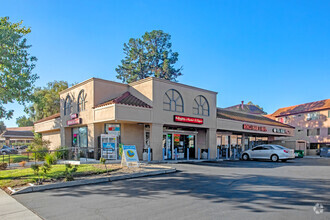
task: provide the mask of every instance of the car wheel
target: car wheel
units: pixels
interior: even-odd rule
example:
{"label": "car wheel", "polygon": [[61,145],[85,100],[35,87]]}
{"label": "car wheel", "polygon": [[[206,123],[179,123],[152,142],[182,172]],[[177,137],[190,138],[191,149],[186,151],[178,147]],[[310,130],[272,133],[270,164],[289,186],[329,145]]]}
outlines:
{"label": "car wheel", "polygon": [[270,159],[272,160],[270,161],[277,162],[279,158],[276,154],[273,154]]}
{"label": "car wheel", "polygon": [[3,156],[4,155],[8,154],[6,152],[2,152]]}
{"label": "car wheel", "polygon": [[243,160],[245,161],[249,160],[249,155],[247,154],[243,154],[242,157]]}

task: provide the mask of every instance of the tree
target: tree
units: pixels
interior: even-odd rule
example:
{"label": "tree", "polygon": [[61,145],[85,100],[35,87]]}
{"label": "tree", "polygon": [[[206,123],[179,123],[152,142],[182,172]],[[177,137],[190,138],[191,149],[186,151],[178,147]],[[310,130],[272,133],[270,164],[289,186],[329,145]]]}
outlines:
{"label": "tree", "polygon": [[22,21],[17,23],[12,23],[9,21],[9,17],[0,17],[0,118],[4,118],[8,119],[12,117],[13,113],[13,110],[7,110],[4,106],[5,104],[14,102],[15,100],[20,104],[24,104],[31,100],[32,93],[34,84],[38,76],[31,71],[35,68],[36,57],[29,55],[28,49],[32,46],[27,44],[27,40],[23,37],[30,33],[32,29],[22,26]]}
{"label": "tree", "polygon": [[246,104],[249,105],[254,105],[255,106],[264,112],[263,114],[267,114],[267,112],[265,112],[263,108],[260,106],[252,103],[254,102],[250,101]]}
{"label": "tree", "polygon": [[49,82],[46,87],[41,88],[41,87],[36,88],[33,93],[33,98],[32,96],[33,103],[32,105],[25,109],[25,112],[29,114],[30,118],[30,120],[35,121],[39,120],[57,113],[60,111],[60,98],[59,93],[64,90],[68,88],[68,82],[64,81],[52,81],[54,82]]}
{"label": "tree", "polygon": [[20,116],[20,117],[16,119],[16,123],[18,126],[19,127],[33,126],[34,125],[33,121],[29,118],[28,118],[25,116]]}
{"label": "tree", "polygon": [[171,35],[165,33],[161,30],[154,30],[151,32],[147,32],[140,38],[135,39],[131,38],[127,44],[125,42],[123,52],[124,50],[125,58],[121,62],[121,63],[116,70],[118,79],[122,80],[123,83],[129,83],[152,76],[173,81],[177,81],[177,77],[182,75],[182,67],[176,69],[174,66],[178,59],[179,54],[177,52],[173,52],[171,48],[172,46],[171,39]]}
{"label": "tree", "polygon": [[0,121],[0,134],[2,134],[6,129],[6,127],[3,121]]}

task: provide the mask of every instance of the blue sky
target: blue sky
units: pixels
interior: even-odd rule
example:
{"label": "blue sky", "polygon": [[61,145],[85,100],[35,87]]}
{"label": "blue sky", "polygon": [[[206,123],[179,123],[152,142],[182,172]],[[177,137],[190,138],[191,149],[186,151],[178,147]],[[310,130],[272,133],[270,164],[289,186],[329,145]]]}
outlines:
{"label": "blue sky", "polygon": [[[142,36],[145,31],[162,30],[172,35],[173,50],[180,53],[178,66],[183,66],[183,76],[178,78],[179,82],[211,90],[218,92],[218,107],[225,107],[238,104],[243,100],[246,102],[251,101],[262,106],[269,114],[282,107],[330,98],[330,1],[248,1],[231,0],[225,1],[163,1],[159,0],[145,1],[136,0],[132,1],[56,1],[0,0],[0,16],[9,16],[12,21],[24,20],[24,25],[32,27],[32,32],[28,38],[28,43],[32,45],[31,54],[38,58],[37,66],[34,71],[41,77],[35,85],[44,86],[47,82],[55,80],[65,80],[70,83],[82,81],[92,77],[96,77],[117,81],[115,69],[123,57],[123,45],[129,38]],[[6,106],[15,110],[14,119],[5,122],[7,126],[16,126],[16,118],[23,114],[23,107],[16,104],[11,104]]]}

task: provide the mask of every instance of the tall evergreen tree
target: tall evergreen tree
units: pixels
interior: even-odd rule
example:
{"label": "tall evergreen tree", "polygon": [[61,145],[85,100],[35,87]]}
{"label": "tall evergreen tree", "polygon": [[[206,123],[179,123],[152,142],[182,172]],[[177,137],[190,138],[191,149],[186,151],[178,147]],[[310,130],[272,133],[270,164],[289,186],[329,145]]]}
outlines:
{"label": "tall evergreen tree", "polygon": [[165,33],[161,30],[154,30],[151,32],[147,32],[140,38],[135,39],[131,38],[127,44],[124,44],[124,49],[125,58],[121,60],[121,64],[116,69],[118,79],[122,80],[122,82],[130,83],[147,77],[152,76],[173,81],[177,81],[177,77],[182,75],[182,67],[178,68],[175,68],[175,65],[178,60],[179,53],[172,51],[171,35]]}

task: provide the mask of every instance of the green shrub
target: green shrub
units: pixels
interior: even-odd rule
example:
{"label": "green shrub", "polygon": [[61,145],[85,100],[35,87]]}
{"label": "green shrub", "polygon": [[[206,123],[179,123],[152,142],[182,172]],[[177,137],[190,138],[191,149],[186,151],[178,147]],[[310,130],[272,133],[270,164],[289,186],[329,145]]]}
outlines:
{"label": "green shrub", "polygon": [[49,154],[48,152],[45,157],[45,162],[49,165],[55,165],[57,162],[57,155],[56,157],[55,153]]}
{"label": "green shrub", "polygon": [[0,163],[0,170],[5,170],[7,168],[8,164],[6,163]]}
{"label": "green shrub", "polygon": [[37,164],[33,164],[32,163],[31,168],[36,176],[37,176],[36,183],[39,184],[40,182],[40,176],[39,171],[40,173],[40,168],[41,166]]}
{"label": "green shrub", "polygon": [[40,146],[29,146],[28,150],[26,151],[31,152],[32,152],[34,157],[39,161],[43,161],[44,160],[46,155],[47,155],[49,150],[48,147]]}
{"label": "green shrub", "polygon": [[65,180],[68,181],[72,181],[74,180],[74,176],[73,178],[75,172],[77,171],[78,167],[78,165],[73,166],[70,164],[65,164],[66,168],[65,169],[64,175],[65,173]]}
{"label": "green shrub", "polygon": [[109,174],[108,171],[106,163],[106,159],[102,157],[100,159],[100,163],[103,164],[104,164],[107,174],[108,175]]}
{"label": "green shrub", "polygon": [[56,148],[55,154],[58,160],[59,159],[68,159],[69,151],[69,149],[65,146],[58,146],[60,147]]}
{"label": "green shrub", "polygon": [[41,135],[37,133],[34,134],[34,139],[31,143],[27,150],[29,152],[36,152],[34,156],[35,156],[37,160],[41,161],[44,160],[45,157],[49,150],[48,147],[50,143],[49,141],[45,140],[43,140]]}
{"label": "green shrub", "polygon": [[43,174],[43,179],[41,180],[44,180],[46,175],[47,175],[47,173],[51,170],[52,166],[50,164],[46,163],[45,163],[41,166],[42,176]]}

